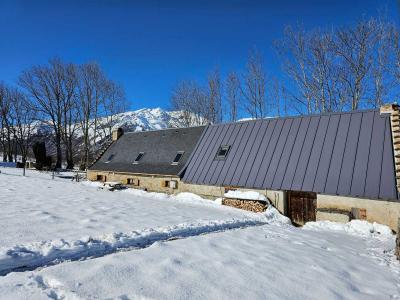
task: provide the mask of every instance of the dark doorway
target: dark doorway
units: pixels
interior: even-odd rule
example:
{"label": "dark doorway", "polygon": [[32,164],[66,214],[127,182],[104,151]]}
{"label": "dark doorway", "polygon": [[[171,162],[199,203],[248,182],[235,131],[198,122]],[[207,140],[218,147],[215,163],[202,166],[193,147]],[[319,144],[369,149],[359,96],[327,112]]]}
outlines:
{"label": "dark doorway", "polygon": [[99,181],[106,182],[106,178],[108,178],[104,175],[97,175],[97,179],[96,177],[97,181]]}
{"label": "dark doorway", "polygon": [[316,221],[316,200],[317,198],[316,193],[310,192],[292,191],[288,191],[288,215],[294,224],[299,225],[304,225],[307,221]]}

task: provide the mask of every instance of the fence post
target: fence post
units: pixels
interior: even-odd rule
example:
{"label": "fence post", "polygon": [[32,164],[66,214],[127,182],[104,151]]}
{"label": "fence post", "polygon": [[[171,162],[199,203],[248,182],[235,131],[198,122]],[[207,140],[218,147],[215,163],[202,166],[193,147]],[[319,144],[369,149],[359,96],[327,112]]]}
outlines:
{"label": "fence post", "polygon": [[398,221],[397,231],[396,242],[395,255],[396,255],[398,260],[400,260],[400,218],[399,216]]}

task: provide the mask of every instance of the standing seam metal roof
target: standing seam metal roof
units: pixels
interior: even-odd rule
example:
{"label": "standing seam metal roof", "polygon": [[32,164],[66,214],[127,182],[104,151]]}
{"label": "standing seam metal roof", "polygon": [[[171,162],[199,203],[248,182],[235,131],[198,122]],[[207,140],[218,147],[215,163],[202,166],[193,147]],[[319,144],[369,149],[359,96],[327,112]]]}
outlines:
{"label": "standing seam metal roof", "polygon": [[[388,115],[380,115],[378,110],[294,117],[267,119],[225,124],[211,125],[205,131],[186,165],[186,170],[182,180],[189,183],[210,185],[234,186],[247,188],[308,191],[326,194],[378,199],[398,200],[396,185],[393,149],[391,136],[390,119]],[[226,144],[232,146],[225,160],[216,160],[215,156],[219,147]]]}

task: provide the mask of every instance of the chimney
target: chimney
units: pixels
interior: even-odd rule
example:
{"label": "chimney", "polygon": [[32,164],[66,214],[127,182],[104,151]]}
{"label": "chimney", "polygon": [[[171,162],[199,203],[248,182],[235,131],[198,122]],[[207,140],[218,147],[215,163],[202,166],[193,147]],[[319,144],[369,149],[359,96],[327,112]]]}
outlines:
{"label": "chimney", "polygon": [[118,129],[113,131],[112,134],[112,140],[113,142],[118,140],[123,134],[124,133],[122,128],[118,128]]}
{"label": "chimney", "polygon": [[400,112],[399,105],[396,103],[393,104],[386,104],[380,107],[380,114],[383,115],[390,114],[391,131],[392,135],[392,139],[394,154],[396,181],[397,189],[400,193]]}

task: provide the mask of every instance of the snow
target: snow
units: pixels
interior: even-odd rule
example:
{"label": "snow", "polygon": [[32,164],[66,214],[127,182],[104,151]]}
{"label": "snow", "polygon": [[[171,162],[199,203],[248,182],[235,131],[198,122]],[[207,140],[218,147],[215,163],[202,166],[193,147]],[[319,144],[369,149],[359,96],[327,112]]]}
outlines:
{"label": "snow", "polygon": [[270,204],[264,213],[252,213],[221,205],[219,201],[209,201],[190,193],[171,195],[130,189],[113,192],[99,188],[100,182],[74,182],[67,179],[68,172],[52,180],[51,173],[28,171],[26,177],[21,176],[22,170],[1,168],[0,181],[0,275],[0,299],[241,299],[400,299],[400,266],[394,257],[394,236],[386,226],[362,221],[353,221],[347,224],[324,222],[307,223],[303,228],[295,227]]}
{"label": "snow", "polygon": [[350,235],[339,233],[314,232],[293,227],[285,227],[266,225],[197,236],[165,242],[157,242],[146,248],[124,252],[84,261],[69,262],[32,272],[12,273],[0,279],[0,293],[3,297],[13,299],[29,296],[30,299],[45,299],[52,295],[54,299],[61,299],[65,296],[69,299],[223,299],[381,299],[396,298],[399,294],[399,269],[389,270],[387,262],[372,255],[375,251],[367,240],[356,239]]}
{"label": "snow", "polygon": [[88,236],[97,237],[104,234],[175,225],[199,220],[206,221],[254,218],[260,216],[250,213],[244,214],[240,211],[229,207],[218,206],[211,201],[205,200],[201,203],[189,197],[185,202],[178,196],[171,197],[165,194],[157,193],[149,193],[139,190],[124,190],[111,192],[107,190],[97,189],[102,184],[85,182],[79,183],[57,177],[52,181],[52,173],[41,173],[31,170],[27,170],[27,177],[22,177],[22,170],[1,168],[0,181],[1,194],[0,199],[0,231],[2,235],[0,242],[0,248],[10,248],[17,245],[25,245],[32,242],[37,242],[63,239],[67,241],[75,241]]}
{"label": "snow", "polygon": [[65,261],[79,260],[102,256],[128,249],[139,248],[145,248],[156,242],[165,241],[208,233],[226,230],[227,229],[240,228],[264,224],[260,221],[231,219],[222,221],[206,221],[194,223],[184,223],[172,226],[146,229],[125,233],[121,232],[104,235],[96,238],[90,237],[82,238],[78,240],[68,241],[63,239],[30,243],[26,245],[18,245],[11,248],[4,248],[0,250],[0,275],[5,275],[13,271],[27,270],[59,263]]}
{"label": "snow", "polygon": [[287,217],[279,213],[279,211],[271,205],[269,205],[266,210],[265,212],[261,213],[264,217],[266,221],[268,224],[281,225],[290,225],[292,224],[290,219]]}
{"label": "snow", "polygon": [[350,234],[358,236],[369,237],[392,237],[392,230],[388,226],[376,223],[377,222],[371,223],[364,220],[353,220],[347,223],[342,223],[327,221],[309,222],[305,224],[304,229],[313,230],[322,230],[343,231]]}
{"label": "snow", "polygon": [[237,199],[252,200],[262,201],[269,202],[265,196],[257,192],[253,191],[245,191],[235,190],[231,190],[224,194],[224,197]]}

